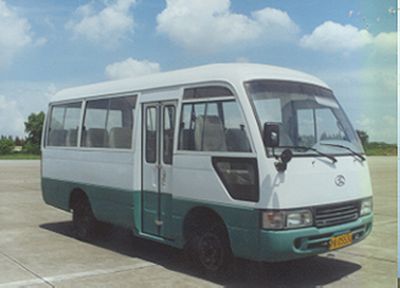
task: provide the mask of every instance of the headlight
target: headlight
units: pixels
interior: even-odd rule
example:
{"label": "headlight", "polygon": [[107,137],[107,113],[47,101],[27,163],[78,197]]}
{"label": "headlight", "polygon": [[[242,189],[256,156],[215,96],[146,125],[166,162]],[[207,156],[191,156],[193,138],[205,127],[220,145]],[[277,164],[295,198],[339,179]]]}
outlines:
{"label": "headlight", "polygon": [[312,215],[311,211],[307,209],[301,209],[303,210],[283,211],[263,211],[262,218],[262,228],[267,229],[275,230],[282,229],[288,229],[304,227],[311,226],[313,222]]}
{"label": "headlight", "polygon": [[287,212],[286,223],[286,227],[289,228],[295,228],[311,226],[312,224],[312,214],[310,210],[302,210],[298,211]]}
{"label": "headlight", "polygon": [[370,198],[362,200],[361,205],[360,212],[360,216],[362,216],[367,215],[372,213],[373,204],[372,199],[373,198]]}

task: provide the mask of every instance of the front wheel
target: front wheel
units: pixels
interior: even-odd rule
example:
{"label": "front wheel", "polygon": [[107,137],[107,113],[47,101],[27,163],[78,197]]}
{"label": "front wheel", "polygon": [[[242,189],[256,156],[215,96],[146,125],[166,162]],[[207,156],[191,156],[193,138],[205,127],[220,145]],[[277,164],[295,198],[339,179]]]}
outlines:
{"label": "front wheel", "polygon": [[202,271],[209,274],[218,275],[228,272],[228,269],[232,261],[233,256],[230,248],[228,236],[223,226],[219,224],[217,224],[210,227],[206,227],[195,232],[192,239],[191,252],[192,258]]}

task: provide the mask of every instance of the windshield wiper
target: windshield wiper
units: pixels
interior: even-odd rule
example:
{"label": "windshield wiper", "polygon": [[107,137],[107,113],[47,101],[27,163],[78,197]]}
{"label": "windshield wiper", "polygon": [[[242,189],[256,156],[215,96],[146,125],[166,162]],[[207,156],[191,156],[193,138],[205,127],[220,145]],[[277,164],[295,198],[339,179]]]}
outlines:
{"label": "windshield wiper", "polygon": [[359,153],[356,152],[352,149],[346,146],[338,144],[322,143],[318,143],[321,145],[336,147],[342,148],[347,150],[351,152],[352,154],[353,155],[359,157],[359,158],[361,161],[365,161],[367,159]]}
{"label": "windshield wiper", "polygon": [[333,156],[326,154],[312,147],[304,146],[279,146],[276,148],[288,148],[297,149],[301,149],[305,151],[311,150],[312,151],[316,152],[316,153],[329,159],[334,163],[338,162],[337,161],[337,159]]}

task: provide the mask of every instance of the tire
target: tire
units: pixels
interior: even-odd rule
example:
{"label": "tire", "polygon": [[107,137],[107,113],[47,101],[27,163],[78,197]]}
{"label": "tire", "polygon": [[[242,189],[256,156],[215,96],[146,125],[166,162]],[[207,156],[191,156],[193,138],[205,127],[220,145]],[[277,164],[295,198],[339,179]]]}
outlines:
{"label": "tire", "polygon": [[73,228],[75,236],[77,239],[85,241],[90,240],[95,236],[96,227],[98,223],[93,213],[89,202],[86,197],[82,198],[73,205],[73,218],[72,216],[73,224]]}
{"label": "tire", "polygon": [[229,243],[228,235],[222,224],[214,224],[213,226],[201,228],[196,231],[192,232],[192,236],[190,240],[190,244],[188,246],[190,257],[203,273],[207,274],[210,276],[222,276],[228,272],[233,258]]}

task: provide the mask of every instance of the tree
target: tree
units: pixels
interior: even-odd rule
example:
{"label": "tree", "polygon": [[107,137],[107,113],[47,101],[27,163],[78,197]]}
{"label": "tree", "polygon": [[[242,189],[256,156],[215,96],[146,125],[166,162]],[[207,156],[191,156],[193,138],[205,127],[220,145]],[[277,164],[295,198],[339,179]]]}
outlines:
{"label": "tree", "polygon": [[25,124],[25,131],[28,135],[26,142],[24,146],[24,150],[30,153],[40,154],[40,145],[43,126],[45,116],[44,112],[40,112],[38,113],[33,113],[29,115],[27,122],[23,123]]}
{"label": "tree", "polygon": [[22,146],[23,144],[22,139],[20,139],[17,135],[14,142],[15,144],[15,146]]}
{"label": "tree", "polygon": [[367,133],[367,132],[360,130],[356,130],[357,133],[361,141],[364,148],[368,145],[369,141],[369,137]]}
{"label": "tree", "polygon": [[14,145],[14,141],[4,136],[2,136],[0,140],[0,154],[8,154],[12,153],[13,150],[15,146]]}

